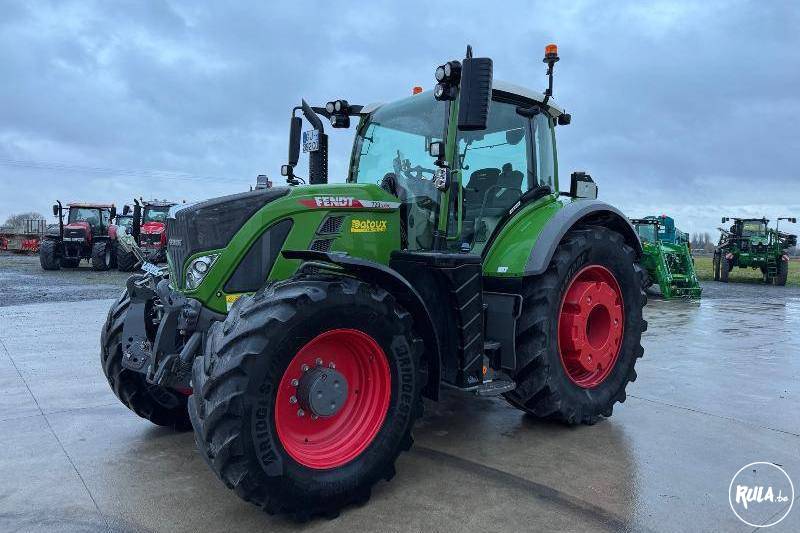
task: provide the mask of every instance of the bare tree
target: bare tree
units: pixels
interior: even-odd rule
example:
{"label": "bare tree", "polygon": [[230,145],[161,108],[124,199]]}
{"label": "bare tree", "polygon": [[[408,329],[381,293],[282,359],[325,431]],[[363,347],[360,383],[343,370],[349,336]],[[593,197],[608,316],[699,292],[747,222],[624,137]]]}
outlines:
{"label": "bare tree", "polygon": [[26,220],[40,220],[45,218],[41,213],[35,212],[27,212],[25,213],[13,214],[9,216],[6,220],[4,224],[6,226],[15,227],[20,225]]}

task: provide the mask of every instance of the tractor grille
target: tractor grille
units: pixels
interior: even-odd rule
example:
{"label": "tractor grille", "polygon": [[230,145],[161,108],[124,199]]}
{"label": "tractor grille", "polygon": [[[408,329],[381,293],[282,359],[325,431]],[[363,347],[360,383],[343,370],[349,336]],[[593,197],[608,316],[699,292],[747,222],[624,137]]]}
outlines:
{"label": "tractor grille", "polygon": [[313,241],[309,247],[309,249],[313,251],[326,252],[330,251],[332,243],[334,239],[318,239]]}
{"label": "tractor grille", "polygon": [[224,248],[244,224],[260,209],[268,203],[284,196],[289,192],[289,187],[277,187],[268,189],[248,192],[217,198],[180,208],[175,211],[174,216],[167,219],[167,232],[168,238],[167,255],[174,271],[170,272],[178,288],[183,288],[182,272],[186,259],[192,255],[202,251]]}
{"label": "tractor grille", "polygon": [[344,216],[328,216],[322,223],[316,233],[320,235],[338,234],[340,232],[341,228],[344,218]]}
{"label": "tractor grille", "polygon": [[161,238],[161,234],[142,234],[140,237],[141,244],[145,244],[156,245],[160,243]]}

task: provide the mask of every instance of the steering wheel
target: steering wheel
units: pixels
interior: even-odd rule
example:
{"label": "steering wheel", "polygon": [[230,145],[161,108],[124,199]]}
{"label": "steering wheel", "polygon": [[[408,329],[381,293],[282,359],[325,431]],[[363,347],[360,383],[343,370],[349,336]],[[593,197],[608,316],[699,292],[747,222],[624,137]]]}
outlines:
{"label": "steering wheel", "polygon": [[394,170],[396,175],[404,177],[405,179],[414,180],[431,181],[423,177],[423,173],[430,173],[432,178],[435,173],[435,169],[426,168],[419,165],[412,167],[409,159],[404,157],[404,154],[397,149],[397,156],[393,161]]}

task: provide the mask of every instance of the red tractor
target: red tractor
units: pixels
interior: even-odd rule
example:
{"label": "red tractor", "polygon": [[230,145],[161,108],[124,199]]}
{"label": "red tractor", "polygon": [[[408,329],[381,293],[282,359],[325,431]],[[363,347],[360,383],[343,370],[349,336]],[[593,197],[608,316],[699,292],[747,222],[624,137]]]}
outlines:
{"label": "red tractor", "polygon": [[[146,255],[149,262],[156,263],[164,262],[166,258],[167,235],[165,223],[171,207],[177,203],[164,200],[145,200],[134,200],[134,205],[132,210],[126,205],[123,209],[123,217],[132,212],[132,221],[129,232]],[[118,253],[117,268],[122,271],[132,271],[136,266],[138,260],[131,252],[127,253],[120,249]]]}
{"label": "red tractor", "polygon": [[64,220],[65,210],[61,202],[57,201],[53,208],[53,215],[59,219],[57,229],[48,232],[39,247],[40,265],[45,270],[57,270],[62,267],[71,268],[77,267],[82,259],[90,261],[93,269],[101,271],[114,267],[116,257],[114,244],[115,236],[110,220],[116,216],[116,207],[112,204],[70,203],[67,207],[68,211],[66,225]]}

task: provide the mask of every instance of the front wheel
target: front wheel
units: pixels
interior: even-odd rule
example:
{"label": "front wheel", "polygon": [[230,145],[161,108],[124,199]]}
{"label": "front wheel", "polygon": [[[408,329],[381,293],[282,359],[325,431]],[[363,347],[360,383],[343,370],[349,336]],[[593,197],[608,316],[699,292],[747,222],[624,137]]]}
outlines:
{"label": "front wheel", "polygon": [[625,400],[627,383],[636,380],[635,363],[643,354],[641,336],[647,325],[641,314],[647,298],[643,290],[645,272],[637,263],[635,252],[618,233],[602,226],[571,231],[557,248],[546,273],[528,279],[523,290],[523,309],[517,324],[517,356],[519,364],[515,379],[518,387],[504,396],[512,405],[536,417],[559,420],[571,424],[593,424],[602,416],[611,416],[614,404]]}
{"label": "front wheel", "polygon": [[41,242],[39,250],[40,264],[43,270],[59,270],[61,267],[61,259],[58,248],[58,244],[55,240],[47,239]]}
{"label": "front wheel", "polygon": [[778,259],[778,270],[777,275],[774,279],[774,284],[777,286],[785,286],[787,282],[788,276],[788,271],[789,265],[788,258],[782,257]]}
{"label": "front wheel", "polygon": [[122,367],[122,336],[124,324],[128,313],[130,300],[126,291],[111,307],[101,334],[101,363],[103,371],[113,392],[124,405],[139,416],[157,425],[170,427],[180,431],[189,430],[190,424],[187,407],[187,395],[180,391],[148,383],[143,374]]}
{"label": "front wheel", "polygon": [[117,267],[119,271],[126,272],[130,272],[134,270],[138,261],[135,255],[132,251],[126,251],[122,246],[117,246]]}
{"label": "front wheel", "polygon": [[91,260],[92,269],[96,271],[105,271],[110,268],[112,261],[113,247],[111,242],[107,241],[100,241],[94,243],[92,247]]}
{"label": "front wheel", "polygon": [[366,501],[375,482],[393,477],[397,455],[412,445],[411,429],[422,410],[420,361],[421,344],[412,333],[412,318],[385,290],[354,279],[318,276],[297,278],[271,285],[252,296],[240,298],[224,322],[213,325],[204,356],[196,358],[193,368],[194,393],[189,405],[197,446],[216,475],[241,497],[272,513],[289,513],[300,521],[315,515],[333,515],[349,503]]}
{"label": "front wheel", "polygon": [[732,270],[732,266],[730,261],[724,254],[720,256],[720,274],[719,281],[724,283],[728,283],[730,271]]}

